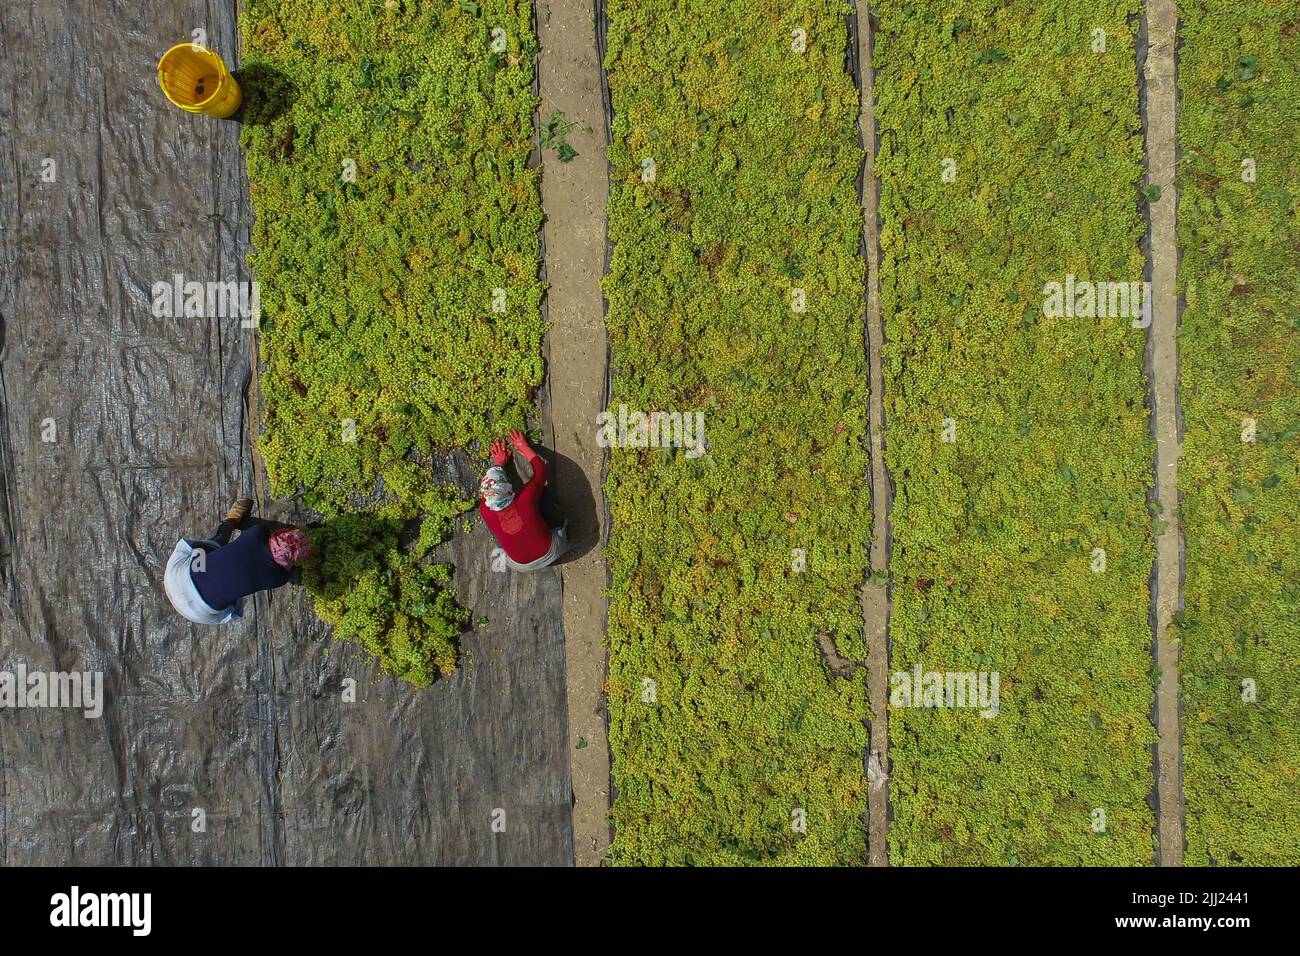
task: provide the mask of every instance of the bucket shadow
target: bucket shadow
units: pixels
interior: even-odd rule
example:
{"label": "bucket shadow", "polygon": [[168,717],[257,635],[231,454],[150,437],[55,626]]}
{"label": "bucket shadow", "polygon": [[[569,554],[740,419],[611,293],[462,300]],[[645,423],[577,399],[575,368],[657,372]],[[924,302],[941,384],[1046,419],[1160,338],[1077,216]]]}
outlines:
{"label": "bucket shadow", "polygon": [[233,74],[240,87],[242,95],[242,105],[233,117],[247,126],[270,125],[274,120],[288,111],[298,97],[297,85],[285,74],[264,64],[252,64],[242,67]]}

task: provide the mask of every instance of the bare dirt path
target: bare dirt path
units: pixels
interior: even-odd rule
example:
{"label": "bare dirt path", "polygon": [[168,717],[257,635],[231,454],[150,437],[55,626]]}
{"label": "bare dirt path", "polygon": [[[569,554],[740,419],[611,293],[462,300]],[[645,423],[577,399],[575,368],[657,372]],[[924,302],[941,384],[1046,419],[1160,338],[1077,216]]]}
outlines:
{"label": "bare dirt path", "polygon": [[576,558],[563,564],[563,603],[576,865],[598,865],[609,844],[610,767],[604,687],[606,674],[605,619],[606,568],[601,547],[603,450],[596,444],[596,419],[605,402],[606,344],[600,281],[605,269],[605,214],[608,186],[604,115],[594,7],[590,0],[542,0],[535,9],[539,41],[540,117],[543,127],[557,110],[572,127],[565,140],[578,153],[566,161],[555,148],[543,150],[542,200],[547,219],[544,226],[549,332],[549,374],[557,466],[553,486],[562,512],[569,521]]}
{"label": "bare dirt path", "polygon": [[1175,184],[1177,113],[1176,57],[1177,13],[1176,0],[1150,0],[1146,10],[1147,46],[1144,76],[1149,185],[1159,187],[1161,196],[1150,203],[1150,240],[1152,297],[1152,325],[1148,335],[1147,358],[1151,386],[1156,451],[1155,470],[1159,525],[1152,611],[1156,661],[1160,676],[1157,692],[1157,808],[1159,835],[1158,863],[1162,866],[1181,866],[1184,852],[1184,808],[1181,787],[1181,736],[1177,641],[1169,626],[1181,603],[1182,540],[1178,509],[1177,466],[1181,445],[1178,423],[1178,318],[1176,220],[1177,194]]}
{"label": "bare dirt path", "polygon": [[[879,297],[878,215],[878,185],[875,175],[876,129],[874,107],[869,3],[859,0],[856,5],[858,58],[861,76],[859,127],[865,152],[864,177],[861,194],[864,220],[864,238],[868,273],[866,331],[869,359],[870,396],[869,417],[872,509],[872,539],[870,547],[870,568],[874,577],[887,571],[890,544],[889,521],[890,490],[883,455],[884,425],[882,359],[883,327]],[[868,648],[868,702],[872,714],[868,762],[868,865],[888,866],[888,632],[889,596],[887,584],[870,581],[863,586],[862,597],[865,637]]]}

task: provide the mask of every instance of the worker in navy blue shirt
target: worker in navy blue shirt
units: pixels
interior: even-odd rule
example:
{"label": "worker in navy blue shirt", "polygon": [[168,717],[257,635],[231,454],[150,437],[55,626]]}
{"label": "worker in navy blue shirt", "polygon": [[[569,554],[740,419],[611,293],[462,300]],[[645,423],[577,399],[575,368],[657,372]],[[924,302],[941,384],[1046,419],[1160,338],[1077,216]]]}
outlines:
{"label": "worker in navy blue shirt", "polygon": [[[259,591],[275,589],[287,583],[295,565],[316,552],[305,532],[297,527],[255,520],[250,525],[248,517],[253,505],[252,499],[245,498],[237,501],[207,540],[180,539],[173,551],[164,576],[165,591],[174,608],[191,622],[206,624],[227,624],[242,617],[244,599]],[[242,528],[240,532],[231,543],[233,532]]]}

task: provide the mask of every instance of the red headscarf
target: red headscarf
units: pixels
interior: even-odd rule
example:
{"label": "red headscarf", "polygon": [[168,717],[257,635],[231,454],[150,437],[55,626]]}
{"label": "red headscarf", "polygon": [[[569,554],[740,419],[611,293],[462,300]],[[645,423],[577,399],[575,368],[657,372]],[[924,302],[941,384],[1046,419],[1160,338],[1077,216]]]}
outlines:
{"label": "red headscarf", "polygon": [[270,537],[268,542],[273,559],[278,565],[287,570],[292,569],[294,565],[316,553],[317,549],[310,541],[305,532],[298,528],[293,527],[276,531]]}

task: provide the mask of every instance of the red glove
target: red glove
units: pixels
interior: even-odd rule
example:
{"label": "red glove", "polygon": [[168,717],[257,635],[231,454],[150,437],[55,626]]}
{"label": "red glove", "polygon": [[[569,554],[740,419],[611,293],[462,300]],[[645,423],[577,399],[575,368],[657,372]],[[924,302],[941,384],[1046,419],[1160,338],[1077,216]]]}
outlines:
{"label": "red glove", "polygon": [[510,455],[506,442],[502,439],[497,439],[491,446],[491,457],[493,462],[498,466],[502,466],[506,465],[509,459]]}
{"label": "red glove", "polygon": [[517,429],[512,429],[510,433],[510,439],[515,448],[526,457],[531,458],[533,453],[530,445],[525,435]]}

